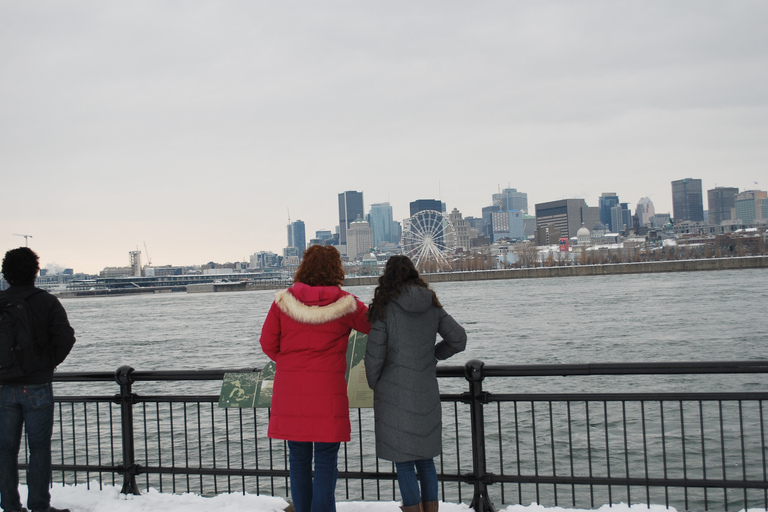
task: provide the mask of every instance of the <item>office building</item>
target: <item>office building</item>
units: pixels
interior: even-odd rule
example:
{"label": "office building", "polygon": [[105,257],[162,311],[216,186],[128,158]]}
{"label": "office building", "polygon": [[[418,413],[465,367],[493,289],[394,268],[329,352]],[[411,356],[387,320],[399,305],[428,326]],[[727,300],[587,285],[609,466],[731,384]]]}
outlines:
{"label": "office building", "polygon": [[504,238],[514,241],[520,241],[525,239],[524,226],[524,214],[520,211],[497,211],[492,213],[492,224],[494,241]]}
{"label": "office building", "polygon": [[287,245],[290,247],[297,247],[300,256],[303,255],[306,248],[306,244],[305,225],[303,221],[299,220],[290,223],[287,227]]}
{"label": "office building", "polygon": [[482,208],[481,212],[482,216],[482,228],[479,234],[482,236],[487,237],[492,244],[494,242],[493,233],[493,213],[500,211],[498,205],[491,205]]}
{"label": "office building", "polygon": [[739,193],[739,189],[734,187],[718,187],[708,190],[708,201],[709,223],[716,226],[720,225],[721,222],[733,219],[735,204],[735,198]]}
{"label": "office building", "polygon": [[525,214],[528,212],[528,202],[527,193],[519,192],[514,188],[507,188],[498,193],[492,195],[493,204],[499,206],[501,211],[519,211]]}
{"label": "office building", "polygon": [[347,230],[351,222],[360,216],[361,220],[365,215],[363,207],[363,193],[355,191],[346,191],[338,195],[339,205],[339,245],[346,246],[347,242]]}
{"label": "office building", "polygon": [[736,218],[741,220],[742,223],[747,224],[760,223],[768,221],[768,195],[767,191],[753,190],[742,192],[736,196],[734,203]]}
{"label": "office building", "polygon": [[393,233],[393,211],[391,206],[388,202],[372,204],[368,215],[368,221],[373,232],[373,243],[374,247],[378,247],[381,242],[389,242],[393,243],[397,241],[397,237]]}
{"label": "office building", "polygon": [[575,237],[582,223],[590,230],[600,222],[599,207],[588,207],[584,199],[564,199],[562,200],[540,203],[535,205],[536,218],[536,229],[538,234],[543,229],[547,229],[551,224],[559,231],[559,235],[563,237]]}
{"label": "office building", "polygon": [[410,216],[412,216],[419,212],[424,211],[436,211],[441,213],[445,213],[445,208],[444,204],[440,201],[432,199],[420,199],[410,203]]}
{"label": "office building", "polygon": [[702,188],[702,181],[699,179],[686,178],[681,180],[671,181],[672,188],[673,214],[675,224],[684,221],[703,222],[704,218]]}
{"label": "office building", "polygon": [[638,202],[636,208],[636,216],[638,217],[639,225],[642,227],[648,226],[650,225],[655,214],[654,206],[651,200],[646,197],[642,197]]}
{"label": "office building", "polygon": [[275,253],[268,251],[262,251],[251,255],[249,268],[254,269],[262,269],[280,266],[281,258]]}
{"label": "office building", "polygon": [[453,229],[447,238],[447,246],[452,249],[463,249],[464,251],[468,251],[470,247],[471,231],[471,227],[469,223],[455,207],[448,217]]}
{"label": "office building", "polygon": [[[614,192],[604,192],[598,200],[599,216],[599,220],[612,232],[618,232],[621,226],[614,226],[613,219],[612,208],[613,208],[619,205],[619,196]],[[591,230],[594,226],[587,226],[587,228]]]}
{"label": "office building", "polygon": [[357,258],[367,253],[371,252],[374,246],[374,233],[368,222],[359,217],[350,224],[347,233],[347,255],[350,260]]}
{"label": "office building", "polygon": [[633,225],[631,216],[631,212],[628,207],[628,203],[620,203],[611,208],[611,225],[613,229],[609,230],[613,233],[622,233],[629,229],[632,229]]}

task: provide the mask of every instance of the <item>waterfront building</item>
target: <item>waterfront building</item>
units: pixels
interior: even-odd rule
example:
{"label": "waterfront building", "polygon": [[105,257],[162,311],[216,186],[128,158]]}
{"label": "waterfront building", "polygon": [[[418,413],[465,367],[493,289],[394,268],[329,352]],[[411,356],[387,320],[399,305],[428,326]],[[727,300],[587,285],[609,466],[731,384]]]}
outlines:
{"label": "waterfront building", "polygon": [[347,233],[347,255],[350,261],[370,252],[374,246],[374,233],[368,222],[358,216],[349,226]]}
{"label": "waterfront building", "polygon": [[467,223],[469,227],[469,233],[470,239],[475,238],[483,233],[483,227],[484,223],[482,218],[471,216],[463,218]]}
{"label": "waterfront building", "polygon": [[608,227],[610,231],[615,232],[619,230],[620,226],[614,225],[612,209],[613,208],[619,205],[619,196],[614,192],[604,192],[598,200],[599,216],[599,221]]}
{"label": "waterfront building", "polygon": [[499,205],[491,205],[482,208],[482,228],[480,232],[480,236],[487,237],[492,244],[494,240],[493,233],[493,213],[499,211]]}
{"label": "waterfront building", "polygon": [[742,192],[735,197],[734,204],[736,218],[741,220],[742,223],[748,224],[768,222],[768,194],[766,191],[754,190]]}
{"label": "waterfront building", "polygon": [[347,231],[350,223],[358,217],[363,218],[365,214],[363,206],[363,193],[355,191],[346,191],[338,195],[339,213],[339,246],[346,246],[347,242]]}
{"label": "waterfront building", "polygon": [[671,215],[668,213],[660,213],[656,212],[651,220],[652,226],[658,228],[663,228],[671,222]]}
{"label": "waterfront building", "polygon": [[589,229],[582,225],[577,232],[577,247],[585,248],[591,245],[591,233]]}
{"label": "waterfront building", "polygon": [[528,202],[527,193],[517,191],[517,188],[507,188],[498,193],[492,194],[493,204],[498,205],[502,211],[519,211],[526,215],[528,211]]}
{"label": "waterfront building", "polygon": [[[399,244],[402,237],[402,224],[398,221],[393,221],[392,224],[391,233],[392,239],[390,243],[393,244]],[[389,245],[389,243],[384,243],[384,245]]]}
{"label": "waterfront building", "polygon": [[305,224],[302,220],[298,220],[291,223],[287,226],[287,247],[296,247],[299,251],[300,258],[304,253],[306,246]]}
{"label": "waterfront building", "polygon": [[392,207],[388,202],[372,204],[368,215],[368,221],[373,231],[373,246],[377,247],[383,242],[394,242],[400,238],[393,236],[393,232],[394,224]]}
{"label": "waterfront building", "polygon": [[470,247],[470,239],[472,238],[470,233],[471,229],[470,224],[462,216],[458,209],[454,208],[448,217],[450,222],[453,227],[453,233],[450,233],[445,244],[452,249],[461,249],[465,251],[468,251]]}
{"label": "waterfront building", "polygon": [[525,239],[524,224],[524,214],[520,211],[497,211],[492,213],[492,221],[494,241],[504,238],[516,241],[520,241]]}
{"label": "waterfront building", "polygon": [[570,238],[575,236],[582,223],[587,227],[596,225],[600,220],[598,207],[588,207],[584,199],[564,199],[562,200],[540,203],[535,205],[537,239],[540,239],[540,233],[543,228],[548,228],[551,224],[560,232],[561,236]]}
{"label": "waterfront building", "polygon": [[333,233],[329,230],[320,230],[316,231],[315,237],[322,242],[324,242],[333,238]]}
{"label": "waterfront building", "polygon": [[441,201],[432,199],[420,199],[414,201],[410,203],[410,216],[412,216],[419,212],[424,211],[436,211],[441,213],[445,213],[445,205]]}
{"label": "waterfront building", "polygon": [[651,200],[647,197],[642,197],[638,202],[636,206],[636,215],[638,219],[640,227],[645,227],[650,225],[655,214],[654,206]]}
{"label": "waterfront building", "polygon": [[140,277],[142,275],[141,254],[141,250],[129,251],[130,261],[129,265],[132,270],[132,276]]}
{"label": "waterfront building", "polygon": [[122,277],[126,277],[135,276],[133,267],[127,266],[129,267],[105,267],[99,272],[99,277],[106,278]]}
{"label": "waterfront building", "polygon": [[261,251],[250,256],[250,260],[249,269],[264,269],[272,267],[279,267],[281,263],[280,257],[275,253],[268,251]]}
{"label": "waterfront building", "polygon": [[717,227],[724,221],[733,219],[736,197],[739,193],[739,189],[734,187],[718,187],[708,190],[708,202],[709,222]]}
{"label": "waterfront building", "polygon": [[628,207],[628,203],[620,203],[611,208],[611,232],[616,233],[621,233],[633,228],[633,223],[631,219],[631,212]]}
{"label": "waterfront building", "polygon": [[702,183],[701,179],[686,178],[681,180],[671,181],[672,190],[673,210],[674,223],[683,221],[704,222],[704,217],[702,191]]}

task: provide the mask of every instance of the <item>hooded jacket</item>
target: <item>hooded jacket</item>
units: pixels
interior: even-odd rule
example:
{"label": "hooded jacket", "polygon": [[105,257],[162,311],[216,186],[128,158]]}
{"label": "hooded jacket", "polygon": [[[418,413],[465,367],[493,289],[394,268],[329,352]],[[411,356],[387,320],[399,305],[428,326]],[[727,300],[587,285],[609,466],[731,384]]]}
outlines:
{"label": "hooded jacket", "polygon": [[297,283],[287,290],[278,292],[263,325],[260,340],[262,351],[277,363],[268,431],[269,438],[297,441],[328,442],[344,442],[350,440],[350,423],[346,380],[346,355],[349,335],[352,329],[367,334],[371,327],[366,317],[367,307],[354,296],[336,286],[311,286],[301,283]]}
{"label": "hooded jacket", "polygon": [[[395,462],[401,462],[432,458],[440,454],[442,435],[442,411],[436,374],[436,362],[447,358],[465,349],[467,339],[465,330],[443,309],[432,305],[432,294],[429,289],[414,285],[407,285],[386,307],[386,318],[372,323],[367,345],[365,360],[366,375],[369,385],[374,391],[374,403],[376,452],[378,457]],[[443,339],[436,343],[438,333]]]}

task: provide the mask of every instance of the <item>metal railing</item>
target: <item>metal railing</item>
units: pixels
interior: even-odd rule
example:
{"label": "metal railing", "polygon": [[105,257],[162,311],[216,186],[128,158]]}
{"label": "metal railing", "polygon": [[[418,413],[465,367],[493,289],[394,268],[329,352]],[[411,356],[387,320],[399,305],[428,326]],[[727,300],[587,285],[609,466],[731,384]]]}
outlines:
{"label": "metal railing", "polygon": [[[593,507],[608,503],[654,503],[684,509],[738,510],[758,506],[768,509],[768,453],[764,405],[767,391],[705,391],[675,392],[637,391],[615,392],[611,380],[620,376],[655,376],[646,386],[653,387],[658,378],[715,374],[768,374],[768,361],[676,363],[625,363],[557,365],[489,366],[475,359],[462,366],[438,366],[441,387],[443,403],[443,452],[437,462],[443,502],[469,501],[476,511],[495,511],[494,503],[537,503],[550,506]],[[192,492],[208,495],[225,491],[288,496],[287,445],[267,438],[268,409],[220,409],[218,391],[224,373],[259,370],[137,371],[124,365],[115,372],[56,373],[56,418],[53,441],[54,480],[64,483],[120,484],[124,493],[139,493],[141,488],[153,487],[163,492]],[[375,458],[372,409],[352,409],[353,437],[340,451],[338,500],[397,500],[398,495],[393,464]],[[540,392],[556,376],[585,378],[587,391]],[[518,388],[531,379],[538,379],[535,392],[507,393],[512,383]],[[103,394],[106,382],[118,383],[118,394]],[[593,392],[592,378],[612,392]],[[202,386],[203,394],[188,394],[189,385]],[[483,386],[500,387],[502,392],[491,392]],[[465,379],[469,390],[461,392],[461,379]],[[141,384],[142,395],[133,391]]]}

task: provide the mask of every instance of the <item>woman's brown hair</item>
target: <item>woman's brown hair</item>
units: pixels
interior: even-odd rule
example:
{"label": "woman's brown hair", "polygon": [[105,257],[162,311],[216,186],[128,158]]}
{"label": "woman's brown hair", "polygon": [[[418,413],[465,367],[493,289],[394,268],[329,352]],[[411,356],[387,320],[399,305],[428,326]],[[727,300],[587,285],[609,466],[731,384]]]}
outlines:
{"label": "woman's brown hair", "polygon": [[410,284],[428,289],[432,294],[432,303],[435,307],[443,308],[435,293],[421,277],[410,259],[403,255],[389,257],[384,272],[378,279],[378,285],[375,290],[373,299],[370,304],[367,315],[370,322],[385,318],[386,308],[390,300],[396,298],[401,292],[404,286]]}
{"label": "woman's brown hair", "polygon": [[334,246],[326,246],[314,245],[305,250],[302,261],[294,277],[294,282],[300,282],[312,286],[342,286],[345,275],[342,265],[339,251]]}

